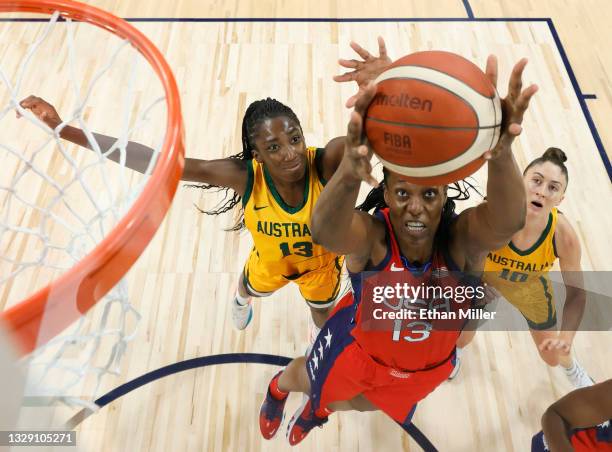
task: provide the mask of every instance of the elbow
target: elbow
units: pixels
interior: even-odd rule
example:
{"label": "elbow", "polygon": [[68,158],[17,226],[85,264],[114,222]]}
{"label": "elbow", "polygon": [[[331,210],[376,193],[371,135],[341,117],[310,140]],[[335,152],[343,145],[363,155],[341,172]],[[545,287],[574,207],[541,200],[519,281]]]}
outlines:
{"label": "elbow", "polygon": [[551,406],[549,406],[544,412],[541,418],[541,425],[544,429],[544,427],[547,423],[547,422],[554,411],[553,411]]}

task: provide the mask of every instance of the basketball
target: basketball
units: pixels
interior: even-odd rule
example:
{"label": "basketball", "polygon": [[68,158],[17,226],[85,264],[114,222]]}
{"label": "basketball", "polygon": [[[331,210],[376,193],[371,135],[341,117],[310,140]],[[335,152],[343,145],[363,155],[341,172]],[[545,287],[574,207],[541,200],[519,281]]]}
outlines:
{"label": "basketball", "polygon": [[401,175],[408,181],[423,185],[439,185],[451,183],[471,175],[484,164],[483,153],[493,148],[499,139],[501,119],[501,104],[495,88],[484,72],[473,63],[456,54],[442,51],[425,51],[408,55],[395,62],[377,78],[377,92],[366,113],[365,130],[374,152],[386,168]]}

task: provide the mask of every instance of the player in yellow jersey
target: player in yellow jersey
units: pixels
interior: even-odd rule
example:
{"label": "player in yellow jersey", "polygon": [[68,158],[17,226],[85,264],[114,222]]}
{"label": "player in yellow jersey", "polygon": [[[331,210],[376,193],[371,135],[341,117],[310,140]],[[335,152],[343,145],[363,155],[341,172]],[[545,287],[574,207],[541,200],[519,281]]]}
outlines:
{"label": "player in yellow jersey", "polygon": [[[229,158],[208,161],[198,159],[186,158],[182,180],[200,183],[199,187],[204,189],[219,187],[233,191],[233,196],[220,208],[206,214],[218,214],[228,211],[241,201],[244,209],[244,216],[233,229],[237,230],[246,226],[253,236],[254,246],[239,280],[236,295],[231,301],[233,322],[238,329],[245,329],[252,317],[251,296],[267,296],[290,282],[296,283],[310,308],[315,325],[322,326],[339,293],[342,258],[313,243],[309,227],[311,212],[326,180],[330,178],[338,166],[344,151],[344,137],[333,139],[322,149],[307,147],[299,120],[290,108],[274,99],[268,98],[251,103],[245,113],[242,125],[242,152]],[[21,101],[21,106],[30,110],[50,127],[54,129],[63,122],[54,107],[36,96],[31,96]],[[145,172],[152,154],[152,149],[138,143],[128,142],[125,166],[140,172]],[[92,148],[82,130],[71,126],[64,126],[59,133],[62,138],[88,148]],[[110,149],[117,139],[94,133],[101,150]],[[118,162],[120,153],[116,150],[107,157]]]}
{"label": "player in yellow jersey", "polygon": [[[568,183],[568,172],[564,162],[568,159],[562,150],[552,147],[528,165],[523,174],[527,198],[526,226],[514,235],[512,240],[502,248],[489,252],[486,259],[484,279],[521,312],[526,320],[535,343],[542,359],[550,366],[561,366],[574,386],[581,387],[593,385],[593,381],[570,353],[572,342],[583,315],[586,299],[581,274],[581,247],[577,236],[569,221],[556,209],[563,199]],[[558,258],[566,290],[566,299],[563,311],[560,331],[556,330],[558,323],[553,290],[548,272]],[[465,331],[458,344],[463,347],[472,339],[474,333]]]}

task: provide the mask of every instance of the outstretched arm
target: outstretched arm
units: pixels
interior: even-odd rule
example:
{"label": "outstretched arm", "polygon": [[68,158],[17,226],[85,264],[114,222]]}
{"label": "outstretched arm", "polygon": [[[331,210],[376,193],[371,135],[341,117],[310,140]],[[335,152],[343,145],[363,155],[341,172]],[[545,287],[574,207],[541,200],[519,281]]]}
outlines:
{"label": "outstretched arm", "polygon": [[362,254],[367,253],[368,237],[372,224],[370,215],[355,210],[355,205],[362,179],[373,185],[378,184],[371,174],[372,168],[370,162],[372,151],[364,144],[362,131],[363,119],[366,109],[375,93],[375,86],[371,83],[357,102],[349,122],[347,135],[344,141],[344,156],[337,170],[322,192],[313,211],[311,226],[314,241],[321,244],[331,251],[341,254]]}
{"label": "outstretched arm", "polygon": [[[246,183],[246,166],[244,161],[235,159],[202,160],[190,158],[186,158],[184,171],[181,180],[212,184],[218,186],[232,188],[240,195],[244,194]],[[21,107],[29,110],[40,120],[53,130],[63,122],[61,118],[54,107],[43,99],[36,96],[30,96],[19,103]],[[141,173],[145,172],[154,153],[153,149],[136,142],[129,141],[126,147],[125,166]],[[92,146],[85,133],[77,127],[67,125],[60,131],[60,137],[66,140],[91,150]],[[116,143],[117,138],[97,133],[93,133],[94,137],[103,153],[111,148]],[[120,149],[118,149],[106,156],[110,161],[119,162],[121,157]]]}
{"label": "outstretched arm", "polygon": [[[502,130],[500,138],[494,149],[485,153],[484,158],[488,160],[487,201],[475,207],[462,212],[455,224],[455,244],[463,248],[463,252],[470,256],[477,256],[489,250],[498,248],[508,243],[512,236],[524,226],[526,203],[522,176],[511,150],[511,144],[522,131],[521,124],[531,98],[537,90],[537,85],[532,85],[522,91],[522,74],[527,62],[525,58],[515,64],[510,79],[507,97],[502,100]],[[487,74],[495,86],[497,79],[497,59],[491,55],[487,62]]]}
{"label": "outstretched arm", "polygon": [[576,390],[568,394],[550,406],[542,417],[542,427],[550,452],[570,451],[574,450],[570,442],[568,432],[573,429],[591,427],[612,419],[612,379],[606,381],[593,386]]}

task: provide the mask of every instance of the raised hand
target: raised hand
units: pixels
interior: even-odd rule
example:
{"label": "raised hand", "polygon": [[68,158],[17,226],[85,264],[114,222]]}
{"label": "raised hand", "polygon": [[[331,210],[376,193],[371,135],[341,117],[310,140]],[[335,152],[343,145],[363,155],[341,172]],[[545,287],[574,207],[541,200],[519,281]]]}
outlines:
{"label": "raised hand", "polygon": [[[55,129],[58,125],[62,123],[62,120],[54,107],[50,104],[41,98],[33,95],[31,95],[21,101],[20,105],[22,108],[30,110],[36,117],[52,129]],[[16,112],[18,118],[22,117],[20,113]]]}
{"label": "raised hand", "polygon": [[357,98],[362,95],[368,83],[375,80],[392,62],[388,56],[385,43],[382,37],[378,37],[379,53],[378,57],[372,55],[353,40],[350,44],[351,47],[363,60],[350,59],[352,60],[339,59],[340,66],[354,70],[333,77],[334,81],[339,82],[348,82],[355,81],[358,86],[358,92],[347,100],[346,107],[351,108],[355,105]]}
{"label": "raised hand", "polygon": [[350,163],[350,167],[355,178],[366,182],[375,188],[379,184],[371,174],[372,168],[371,161],[372,151],[367,144],[363,130],[363,121],[366,111],[376,92],[376,86],[372,81],[361,89],[355,100],[355,108],[351,115],[348,127],[345,144],[345,157]]}
{"label": "raised hand", "polygon": [[[510,77],[507,96],[501,100],[502,116],[502,122],[500,138],[496,146],[491,150],[484,153],[483,157],[488,160],[498,157],[504,153],[511,152],[511,145],[514,140],[522,131],[522,121],[531,99],[538,89],[537,85],[533,84],[523,90],[522,76],[524,69],[527,64],[527,59],[523,57],[514,67]],[[490,55],[487,60],[486,74],[489,78],[495,87],[497,87],[498,68],[496,56]]]}

